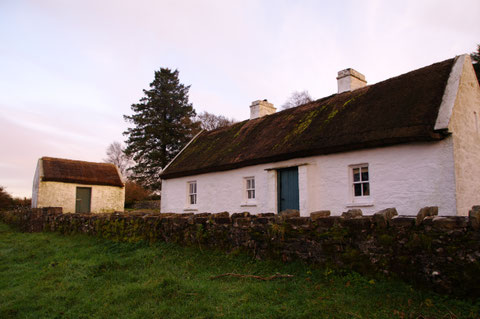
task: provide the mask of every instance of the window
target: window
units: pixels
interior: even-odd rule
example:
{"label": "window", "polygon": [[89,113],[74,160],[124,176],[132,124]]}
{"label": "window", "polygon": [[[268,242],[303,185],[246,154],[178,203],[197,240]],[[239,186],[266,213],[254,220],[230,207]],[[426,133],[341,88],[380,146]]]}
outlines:
{"label": "window", "polygon": [[247,200],[254,200],[255,198],[255,178],[253,177],[249,177],[245,179],[246,183],[246,196]]}
{"label": "window", "polygon": [[193,182],[188,182],[188,203],[191,205],[196,205],[197,203],[197,185],[196,181],[191,181]]}
{"label": "window", "polygon": [[369,172],[368,165],[358,165],[356,166],[352,166],[352,170],[353,192],[354,198],[365,197],[370,196],[369,177]]}

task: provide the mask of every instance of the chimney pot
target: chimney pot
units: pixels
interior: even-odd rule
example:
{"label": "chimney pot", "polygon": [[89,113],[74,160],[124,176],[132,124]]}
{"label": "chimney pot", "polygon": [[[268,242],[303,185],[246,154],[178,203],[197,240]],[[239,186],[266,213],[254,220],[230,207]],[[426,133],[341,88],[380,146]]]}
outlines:
{"label": "chimney pot", "polygon": [[364,75],[357,71],[351,68],[347,68],[338,72],[337,80],[338,88],[338,93],[340,93],[348,91],[352,91],[359,88],[366,86],[367,82]]}
{"label": "chimney pot", "polygon": [[275,113],[276,109],[273,104],[268,102],[267,99],[263,99],[265,100],[259,100],[253,101],[251,105],[250,106],[250,119],[254,119]]}

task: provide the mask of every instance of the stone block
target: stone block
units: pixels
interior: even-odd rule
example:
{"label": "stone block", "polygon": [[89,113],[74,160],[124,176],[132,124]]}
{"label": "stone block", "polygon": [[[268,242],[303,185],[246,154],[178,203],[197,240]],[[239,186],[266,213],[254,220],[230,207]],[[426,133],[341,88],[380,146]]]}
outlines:
{"label": "stone block", "polygon": [[433,206],[429,207],[425,207],[420,209],[417,215],[415,223],[417,226],[420,225],[425,218],[425,217],[430,216],[437,216],[438,214],[438,207],[436,206]]}
{"label": "stone block", "polygon": [[298,210],[292,209],[289,209],[282,211],[277,214],[283,218],[289,218],[296,217],[300,217],[300,212]]}
{"label": "stone block", "polygon": [[395,227],[402,227],[400,228],[412,227],[415,223],[415,218],[411,216],[400,215],[393,217],[390,221],[391,225]]}
{"label": "stone block", "polygon": [[265,225],[266,224],[272,223],[276,220],[275,219],[274,217],[259,217],[254,220],[254,223]]}
{"label": "stone block", "polygon": [[351,209],[346,212],[343,212],[341,216],[346,219],[356,218],[364,216],[361,210],[361,209]]}
{"label": "stone block", "polygon": [[436,229],[448,231],[451,230],[455,230],[459,229],[466,228],[468,223],[466,217],[460,216],[437,216],[433,218],[433,227]]}
{"label": "stone block", "polygon": [[216,219],[219,218],[229,218],[230,216],[231,215],[227,212],[219,212],[221,213],[216,213],[212,214],[212,217]]}
{"label": "stone block", "polygon": [[214,218],[214,222],[217,224],[231,224],[232,222],[231,218],[229,216],[227,217],[216,217]]}
{"label": "stone block", "polygon": [[331,214],[332,213],[328,210],[324,210],[320,211],[312,212],[310,215],[311,220],[315,221],[316,220],[320,218],[329,217]]}
{"label": "stone block", "polygon": [[231,216],[232,219],[243,218],[249,217],[252,215],[248,212],[244,212],[240,213],[233,213]]}
{"label": "stone block", "polygon": [[235,226],[246,227],[250,226],[251,224],[251,218],[247,217],[243,218],[235,218],[234,220]]}
{"label": "stone block", "polygon": [[308,217],[291,217],[286,220],[286,223],[297,226],[309,226],[311,222],[310,218]]}
{"label": "stone block", "polygon": [[381,227],[385,227],[388,225],[388,221],[392,219],[393,217],[398,215],[397,210],[394,208],[389,208],[376,212],[373,216],[373,220],[377,226]]}
{"label": "stone block", "polygon": [[[149,222],[153,222],[160,219],[160,217],[155,215],[151,216],[153,215],[146,215],[142,217],[145,221],[151,223]],[[94,216],[93,218],[95,218]]]}
{"label": "stone block", "polygon": [[471,210],[469,212],[469,223],[472,228],[476,230],[479,230],[480,228],[480,206],[473,206]]}
{"label": "stone block", "polygon": [[196,216],[193,219],[195,224],[204,224],[208,221],[208,217]]}
{"label": "stone block", "polygon": [[339,216],[330,216],[328,217],[320,218],[315,220],[315,224],[320,228],[330,228],[336,224],[338,224],[340,221],[341,217]]}
{"label": "stone block", "polygon": [[369,216],[363,216],[359,217],[346,219],[340,219],[340,223],[344,226],[349,228],[353,231],[362,230],[367,230],[371,228],[372,224],[373,218]]}
{"label": "stone block", "polygon": [[178,216],[176,217],[170,217],[170,218],[173,222],[174,225],[182,227],[186,225],[188,223],[188,219],[183,217]]}
{"label": "stone block", "polygon": [[267,212],[269,213],[260,213],[255,216],[262,217],[272,217],[276,215],[276,214],[272,212]]}
{"label": "stone block", "polygon": [[427,216],[427,218],[426,216],[422,222],[422,225],[426,227],[426,229],[431,229],[431,228],[433,225],[433,219],[437,216]]}
{"label": "stone block", "polygon": [[63,210],[62,207],[47,207],[46,209],[46,213],[49,214],[57,215],[62,214]]}

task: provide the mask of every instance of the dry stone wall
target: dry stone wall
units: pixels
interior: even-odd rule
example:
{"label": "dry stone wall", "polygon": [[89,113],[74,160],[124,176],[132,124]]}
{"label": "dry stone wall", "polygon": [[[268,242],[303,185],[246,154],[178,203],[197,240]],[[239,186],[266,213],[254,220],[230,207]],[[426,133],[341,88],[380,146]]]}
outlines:
{"label": "dry stone wall", "polygon": [[440,292],[480,298],[480,206],[474,206],[467,217],[437,217],[438,207],[424,207],[416,217],[398,215],[394,208],[384,210],[370,216],[362,216],[361,210],[351,210],[340,216],[331,216],[328,211],[315,212],[309,217],[300,217],[297,211],[287,211],[277,214],[269,213],[254,215],[248,213],[188,214],[62,214],[61,208],[45,208],[0,212],[0,219],[28,232],[51,231],[67,234],[82,233],[118,241],[136,242],[140,241],[153,242],[160,241],[222,249],[228,252],[245,251],[259,258],[278,258],[284,261],[299,259],[324,266],[353,270],[364,274],[375,275],[381,274],[400,278],[415,285],[433,288]]}

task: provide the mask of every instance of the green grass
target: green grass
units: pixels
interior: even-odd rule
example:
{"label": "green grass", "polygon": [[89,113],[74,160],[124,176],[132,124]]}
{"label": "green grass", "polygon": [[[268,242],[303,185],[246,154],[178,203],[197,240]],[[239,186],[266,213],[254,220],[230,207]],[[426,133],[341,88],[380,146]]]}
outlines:
{"label": "green grass", "polygon": [[[428,292],[415,290],[403,283],[389,280],[372,280],[353,273],[341,275],[328,269],[320,269],[297,262],[287,264],[271,261],[256,261],[243,254],[226,254],[221,252],[162,243],[152,245],[142,244],[117,243],[81,235],[65,237],[52,233],[21,233],[0,222],[0,318],[479,318],[480,303],[458,300]],[[290,274],[296,277],[265,282],[252,279],[227,277],[211,280],[210,277],[228,272],[268,276],[277,273]]]}

